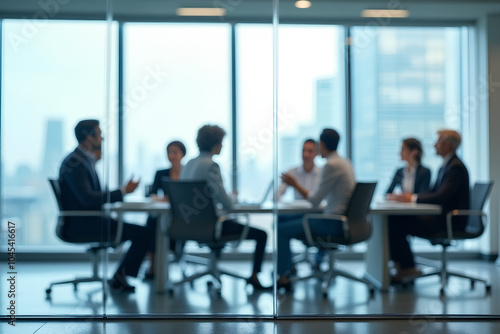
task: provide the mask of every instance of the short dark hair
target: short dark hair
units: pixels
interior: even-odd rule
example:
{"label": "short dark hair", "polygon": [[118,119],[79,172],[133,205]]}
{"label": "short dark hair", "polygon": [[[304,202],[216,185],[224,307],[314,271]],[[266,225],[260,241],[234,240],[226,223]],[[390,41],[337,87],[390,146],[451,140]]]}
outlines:
{"label": "short dark hair", "polygon": [[311,143],[315,145],[316,145],[316,140],[312,139],[313,138],[309,138],[305,140],[303,144],[303,145],[307,143]]}
{"label": "short dark hair", "polygon": [[415,156],[415,160],[418,162],[420,162],[423,154],[423,150],[421,142],[417,139],[415,138],[407,138],[403,140],[403,145],[405,145],[410,151],[417,150],[417,155]]}
{"label": "short dark hair", "polygon": [[176,146],[180,149],[184,157],[186,154],[186,148],[184,144],[180,141],[176,140],[169,143],[166,148],[168,154],[169,147]]}
{"label": "short dark hair", "polygon": [[226,133],[222,128],[216,125],[204,125],[198,130],[198,134],[196,140],[200,152],[209,152],[217,145],[221,144],[224,137]]}
{"label": "short dark hair", "polygon": [[340,136],[336,130],[327,128],[322,131],[322,132],[320,136],[320,141],[324,143],[325,147],[330,151],[336,151],[337,149],[340,138]]}
{"label": "short dark hair", "polygon": [[96,127],[99,126],[99,121],[94,119],[85,119],[87,120],[82,120],[76,125],[75,130],[75,135],[77,140],[79,144],[83,142],[89,135],[94,137],[95,133]]}

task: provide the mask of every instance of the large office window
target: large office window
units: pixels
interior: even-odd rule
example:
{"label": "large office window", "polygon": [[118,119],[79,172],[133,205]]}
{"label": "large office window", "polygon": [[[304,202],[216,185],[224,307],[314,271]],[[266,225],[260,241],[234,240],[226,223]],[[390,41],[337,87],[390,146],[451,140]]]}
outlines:
{"label": "large office window", "polygon": [[429,166],[434,172],[434,179],[441,161],[436,155],[433,146],[436,139],[436,131],[441,128],[451,128],[461,131],[461,113],[455,106],[460,104],[462,84],[461,75],[460,28],[380,28],[372,30],[371,38],[366,38],[366,27],[353,27],[352,32],[352,75],[353,161],[358,178],[378,180],[378,194],[384,193],[391,181],[396,168],[402,164],[399,160],[400,141],[407,137],[416,137],[422,141],[424,149],[423,164]]}
{"label": "large office window", "polygon": [[[308,138],[318,139],[321,129],[325,127],[334,127],[345,137],[345,101],[343,38],[344,28],[335,26],[295,25],[280,25],[279,30],[279,39],[278,52],[279,56],[278,99],[278,169],[283,171],[301,164],[302,142]],[[237,49],[236,49],[238,144],[238,179],[239,193],[244,200],[256,201],[260,200],[272,178],[272,109],[273,105],[272,48],[272,27],[268,25],[238,24],[236,30]],[[343,155],[346,141],[342,140],[340,150]],[[322,164],[322,160],[318,158],[318,164]]]}
{"label": "large office window", "polygon": [[[184,164],[199,153],[196,141],[197,130],[204,124],[216,124],[225,129],[227,133],[220,156],[213,157],[221,167],[225,184],[229,191],[231,176],[231,140],[232,136],[231,121],[231,77],[230,24],[151,24],[129,23],[124,25],[124,70],[125,76],[124,87],[124,177],[140,177],[143,185],[152,184],[156,170],[168,168],[169,164],[166,154],[166,145],[173,140],[180,140],[186,145],[187,153],[182,163]],[[143,186],[134,196],[144,196]]]}
{"label": "large office window", "polygon": [[[57,206],[47,179],[57,177],[62,159],[77,146],[73,128],[81,118],[96,118],[101,120],[103,131],[109,128],[109,124],[116,124],[115,117],[111,116],[108,123],[106,118],[105,107],[107,90],[105,75],[108,64],[106,50],[106,23],[101,21],[56,21],[35,23],[27,20],[4,20],[2,27],[2,154],[2,220],[12,220],[16,222],[17,232],[17,246],[49,246],[62,245],[55,234]],[[113,134],[103,132],[103,135],[110,144],[105,146],[109,151],[104,153],[111,157],[110,161],[115,160],[117,143]],[[116,68],[111,65],[111,98],[116,97]],[[112,52],[111,59],[116,59],[116,43],[111,42]],[[103,172],[103,163],[96,166],[99,172]]]}
{"label": "large office window", "polygon": [[[379,199],[384,195],[397,168],[403,166],[399,154],[402,138],[413,137],[420,139],[423,145],[424,153],[422,164],[431,168],[432,173],[431,186],[435,179],[442,160],[435,152],[434,144],[437,138],[437,130],[444,128],[455,129],[463,133],[463,121],[467,121],[461,110],[464,88],[469,84],[463,80],[467,75],[466,60],[467,54],[461,52],[467,43],[461,28],[440,28],[394,27],[379,28],[353,27],[352,32],[351,62],[352,66],[352,106],[353,162],[358,179],[378,180],[376,195]],[[428,242],[417,242],[418,249],[428,248]],[[467,247],[477,247],[477,240],[463,244]],[[465,163],[475,159],[471,157],[464,157]]]}

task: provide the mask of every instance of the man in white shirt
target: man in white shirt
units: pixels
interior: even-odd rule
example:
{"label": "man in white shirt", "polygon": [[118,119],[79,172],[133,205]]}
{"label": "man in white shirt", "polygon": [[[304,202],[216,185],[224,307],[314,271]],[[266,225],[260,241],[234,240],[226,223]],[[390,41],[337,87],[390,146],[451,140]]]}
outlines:
{"label": "man in white shirt", "polygon": [[[304,141],[302,152],[302,165],[289,170],[283,175],[289,175],[295,178],[303,187],[309,191],[315,191],[320,181],[321,168],[314,164],[314,159],[318,153],[316,140],[312,139],[308,139]],[[278,188],[278,200],[285,193],[289,186],[289,184],[282,182]],[[294,189],[294,199],[304,199],[304,198],[297,189]]]}

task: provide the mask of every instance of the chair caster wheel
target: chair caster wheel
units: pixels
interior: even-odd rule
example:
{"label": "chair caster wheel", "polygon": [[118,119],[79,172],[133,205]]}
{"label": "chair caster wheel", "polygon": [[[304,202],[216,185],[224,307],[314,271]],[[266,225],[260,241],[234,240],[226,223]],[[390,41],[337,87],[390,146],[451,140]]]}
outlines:
{"label": "chair caster wheel", "polygon": [[375,294],[375,290],[374,288],[370,288],[369,291],[370,298],[373,298]]}
{"label": "chair caster wheel", "polygon": [[52,290],[49,288],[45,290],[46,294],[49,295],[50,295]]}
{"label": "chair caster wheel", "polygon": [[486,293],[490,293],[491,291],[491,285],[486,285],[485,289],[486,291]]}

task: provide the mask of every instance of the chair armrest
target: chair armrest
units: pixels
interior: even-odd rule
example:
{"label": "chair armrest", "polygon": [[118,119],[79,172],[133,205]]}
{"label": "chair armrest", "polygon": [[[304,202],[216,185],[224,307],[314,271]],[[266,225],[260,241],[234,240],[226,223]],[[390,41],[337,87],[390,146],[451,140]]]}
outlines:
{"label": "chair armrest", "polygon": [[481,216],[484,218],[486,217],[486,213],[480,210],[452,210],[454,211],[450,211],[446,214],[447,232],[448,239],[453,239],[452,218],[455,216]]}
{"label": "chair armrest", "polygon": [[336,221],[342,221],[344,233],[344,235],[347,231],[347,224],[348,220],[346,216],[334,214],[307,214],[303,216],[302,222],[307,242],[309,246],[314,246],[315,244],[310,227],[309,222],[310,219],[318,219]]}
{"label": "chair armrest", "polygon": [[64,210],[66,211],[61,211],[59,212],[59,216],[64,217],[101,217],[105,216],[105,215],[104,211],[95,211],[79,210],[81,211],[74,210],[76,211]]}
{"label": "chair armrest", "polygon": [[243,229],[240,235],[240,237],[234,244],[234,248],[238,247],[241,242],[247,238],[249,230],[249,221],[250,221],[248,213],[239,213],[237,214],[227,214],[229,215],[219,217],[219,218],[216,224],[215,236],[216,240],[221,238],[222,229],[224,221],[237,218],[240,217],[244,217],[245,222],[241,225],[243,225]]}

